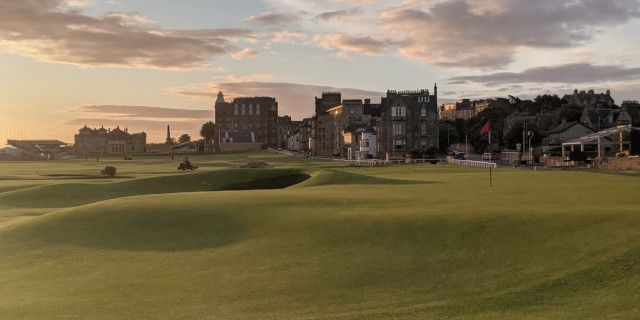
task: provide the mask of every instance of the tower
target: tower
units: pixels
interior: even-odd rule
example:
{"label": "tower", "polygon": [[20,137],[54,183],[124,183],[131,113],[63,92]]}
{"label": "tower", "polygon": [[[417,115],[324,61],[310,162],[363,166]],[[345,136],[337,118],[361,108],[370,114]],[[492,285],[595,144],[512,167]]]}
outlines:
{"label": "tower", "polygon": [[170,127],[171,126],[167,125],[167,132],[166,143],[170,143],[172,142],[170,134]]}
{"label": "tower", "polygon": [[220,90],[218,94],[217,93],[217,98],[215,102],[215,104],[224,103],[225,103],[224,98],[224,96],[222,92]]}

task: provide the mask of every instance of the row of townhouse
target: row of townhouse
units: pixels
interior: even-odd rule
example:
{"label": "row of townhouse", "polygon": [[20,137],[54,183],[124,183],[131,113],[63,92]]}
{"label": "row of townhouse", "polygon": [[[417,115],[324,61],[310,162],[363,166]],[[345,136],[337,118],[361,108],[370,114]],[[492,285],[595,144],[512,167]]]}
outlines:
{"label": "row of townhouse", "polygon": [[286,149],[303,152],[313,156],[336,157],[351,159],[376,158],[399,158],[411,154],[415,156],[425,156],[438,146],[438,118],[437,85],[434,85],[433,94],[427,89],[404,91],[388,90],[380,103],[371,103],[371,99],[341,99],[341,92],[324,92],[320,98],[315,97],[315,116],[305,119],[287,133]]}

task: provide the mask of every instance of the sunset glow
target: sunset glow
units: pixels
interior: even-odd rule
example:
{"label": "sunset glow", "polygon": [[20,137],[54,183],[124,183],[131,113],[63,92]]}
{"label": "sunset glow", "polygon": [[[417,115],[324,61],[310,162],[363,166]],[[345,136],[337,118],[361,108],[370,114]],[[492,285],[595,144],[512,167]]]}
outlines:
{"label": "sunset glow", "polygon": [[147,132],[149,142],[164,142],[167,124],[175,137],[185,132],[196,138],[202,124],[213,119],[213,103],[220,88],[226,97],[257,96],[275,97],[279,104],[279,113],[299,120],[314,113],[314,97],[325,91],[341,91],[344,98],[366,98],[377,102],[387,89],[408,89],[429,88],[438,82],[440,103],[461,98],[484,98],[510,95],[529,98],[542,93],[563,95],[576,89],[603,92],[609,89],[616,103],[640,99],[640,43],[636,40],[640,26],[640,0],[569,1],[490,0],[486,1],[456,0],[349,0],[258,0],[235,2],[229,1],[87,0],[83,1],[45,0],[0,0],[0,80],[0,139],[57,139],[72,144],[74,134],[85,125],[92,128],[128,128],[130,132]]}

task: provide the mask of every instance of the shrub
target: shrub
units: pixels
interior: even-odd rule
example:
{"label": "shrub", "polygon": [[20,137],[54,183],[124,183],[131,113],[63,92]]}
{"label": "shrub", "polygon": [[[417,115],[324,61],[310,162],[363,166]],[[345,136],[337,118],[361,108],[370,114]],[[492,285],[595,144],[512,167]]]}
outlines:
{"label": "shrub", "polygon": [[111,166],[105,166],[103,170],[102,168],[101,174],[104,176],[112,177],[115,176],[116,172],[117,169],[115,167]]}

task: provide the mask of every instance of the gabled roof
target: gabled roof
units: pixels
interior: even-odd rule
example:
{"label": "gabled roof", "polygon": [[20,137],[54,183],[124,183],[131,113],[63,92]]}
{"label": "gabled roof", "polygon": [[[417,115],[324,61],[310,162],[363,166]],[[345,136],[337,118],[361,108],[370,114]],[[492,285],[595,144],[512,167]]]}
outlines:
{"label": "gabled roof", "polygon": [[555,127],[548,131],[547,134],[558,133],[563,132],[572,127],[576,125],[580,125],[592,131],[595,131],[588,126],[578,121],[574,121],[572,122],[568,122]]}
{"label": "gabled roof", "polygon": [[365,133],[376,134],[376,132],[374,128],[371,124],[368,124],[364,131]]}

